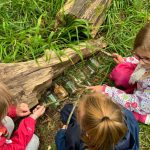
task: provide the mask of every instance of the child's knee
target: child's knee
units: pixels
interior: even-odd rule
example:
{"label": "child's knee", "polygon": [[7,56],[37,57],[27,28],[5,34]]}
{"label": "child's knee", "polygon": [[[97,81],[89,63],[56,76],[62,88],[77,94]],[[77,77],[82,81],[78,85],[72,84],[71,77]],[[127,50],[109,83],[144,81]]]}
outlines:
{"label": "child's knee", "polygon": [[14,125],[15,127],[14,122],[9,116],[7,116],[2,120],[2,124],[7,128],[8,132],[11,132],[11,134],[14,129]]}
{"label": "child's knee", "polygon": [[39,144],[40,143],[39,140],[38,136],[34,134],[33,135],[31,139],[26,148],[26,150],[32,150],[30,149],[34,150],[38,150]]}
{"label": "child's knee", "polygon": [[33,144],[35,144],[38,148],[39,144],[39,139],[37,135],[33,134],[33,136],[31,140],[32,140]]}

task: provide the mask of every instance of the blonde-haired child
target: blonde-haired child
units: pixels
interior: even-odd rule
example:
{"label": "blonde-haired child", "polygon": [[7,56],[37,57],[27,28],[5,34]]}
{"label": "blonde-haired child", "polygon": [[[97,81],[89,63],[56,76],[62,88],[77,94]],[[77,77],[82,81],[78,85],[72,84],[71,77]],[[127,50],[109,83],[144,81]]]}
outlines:
{"label": "blonde-haired child", "polygon": [[110,75],[111,79],[114,80],[116,87],[112,87],[105,85],[101,85],[89,87],[87,88],[91,89],[96,92],[103,92],[112,98],[114,102],[119,104],[131,111],[133,112],[137,120],[140,122],[150,125],[150,23],[147,23],[138,33],[135,39],[134,46],[133,57],[124,58],[121,56],[117,54],[113,54],[115,62],[118,64],[113,70],[111,74]]}
{"label": "blonde-haired child", "polygon": [[[34,133],[36,121],[36,119],[42,115],[44,113],[45,109],[43,106],[38,106],[34,109],[32,114],[30,114],[31,113],[27,104],[23,103],[19,104],[12,104],[13,100],[13,98],[9,91],[5,86],[4,84],[0,83],[0,150],[37,150],[39,145],[39,140],[38,138]],[[16,116],[20,116],[23,117],[29,115],[29,114],[31,115],[30,116],[22,120],[18,128],[14,133],[15,134],[11,135],[13,131],[14,127],[14,123],[12,119],[10,119]]]}
{"label": "blonde-haired child", "polygon": [[[103,94],[99,93],[97,94],[92,94],[83,96],[80,100],[77,110],[77,122],[74,114],[68,127],[64,126],[61,130],[59,130],[56,136],[56,142],[57,150],[86,150],[84,149],[93,150],[130,150],[139,150],[139,142],[138,138],[139,130],[138,125],[134,117],[130,111],[121,108],[116,104],[108,97]],[[61,114],[61,118],[64,124],[68,117],[71,110],[70,104],[63,107]]]}

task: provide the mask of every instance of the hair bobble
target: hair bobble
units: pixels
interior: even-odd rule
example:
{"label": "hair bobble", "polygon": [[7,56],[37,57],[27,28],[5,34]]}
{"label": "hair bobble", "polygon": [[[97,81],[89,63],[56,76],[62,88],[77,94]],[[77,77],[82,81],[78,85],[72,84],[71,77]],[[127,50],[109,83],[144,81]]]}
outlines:
{"label": "hair bobble", "polygon": [[101,122],[111,119],[109,117],[105,116],[101,119]]}

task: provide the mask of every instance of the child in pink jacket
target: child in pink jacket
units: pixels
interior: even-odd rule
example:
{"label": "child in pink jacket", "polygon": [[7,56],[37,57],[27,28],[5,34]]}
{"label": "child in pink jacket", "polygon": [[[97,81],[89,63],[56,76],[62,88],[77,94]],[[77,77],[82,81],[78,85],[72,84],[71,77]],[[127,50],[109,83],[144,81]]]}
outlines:
{"label": "child in pink jacket", "polygon": [[[34,133],[36,121],[36,119],[42,115],[45,111],[45,110],[44,106],[38,106],[34,109],[32,114],[30,114],[31,113],[28,107],[28,105],[24,103],[18,104],[16,106],[11,104],[12,101],[12,97],[9,92],[7,88],[2,84],[0,84],[0,150],[37,150],[39,145],[39,140],[38,138]],[[18,129],[16,130],[12,136],[11,135],[13,131],[14,127],[14,124],[12,118],[16,116],[21,116],[21,117],[29,115],[31,116],[24,118],[19,125]]]}
{"label": "child in pink jacket", "polygon": [[137,120],[141,122],[149,125],[150,123],[150,23],[147,23],[139,32],[136,37],[134,44],[134,56],[132,57],[124,58],[121,56],[117,54],[113,54],[115,62],[118,64],[113,70],[111,74],[110,73],[110,77],[115,83],[116,87],[111,87],[107,85],[105,85],[99,86],[101,85],[89,87],[89,89],[93,89],[92,90],[97,92],[101,91],[108,95],[108,96],[112,97],[113,101],[132,111],[134,114]]}

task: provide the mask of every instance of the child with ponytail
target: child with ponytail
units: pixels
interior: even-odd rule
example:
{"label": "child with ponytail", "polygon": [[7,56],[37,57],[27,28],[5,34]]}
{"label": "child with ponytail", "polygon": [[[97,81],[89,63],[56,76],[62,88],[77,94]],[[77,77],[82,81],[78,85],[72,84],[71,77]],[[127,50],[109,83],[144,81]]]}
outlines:
{"label": "child with ponytail", "polygon": [[[37,136],[34,133],[36,121],[37,118],[41,116],[44,112],[45,110],[44,106],[37,106],[33,111],[33,113],[30,112],[28,105],[24,103],[19,104],[11,103],[14,101],[12,96],[9,91],[5,86],[4,84],[0,83],[0,150],[37,150],[39,145],[39,140]],[[13,135],[12,134],[14,127],[14,123],[12,119],[10,119],[17,116],[22,117],[28,116],[26,115],[30,115],[30,116],[23,119],[19,125],[18,129],[15,131]]]}
{"label": "child with ponytail", "polygon": [[[57,150],[86,150],[84,149],[93,150],[139,150],[139,141],[138,137],[139,131],[138,125],[134,117],[131,112],[127,110],[122,108],[116,104],[108,97],[103,94],[99,93],[97,94],[92,94],[83,96],[80,100],[76,112],[78,113],[74,113],[68,126],[64,125],[62,129],[57,132],[56,138],[56,142]],[[66,121],[70,113],[72,106],[69,104],[64,106],[64,107],[61,111],[61,118],[63,123],[66,124]]]}

